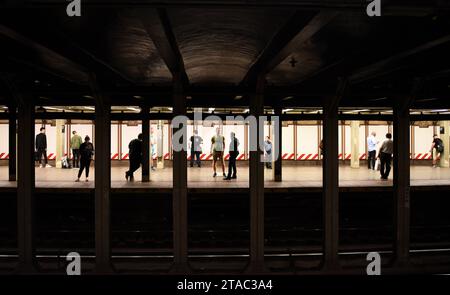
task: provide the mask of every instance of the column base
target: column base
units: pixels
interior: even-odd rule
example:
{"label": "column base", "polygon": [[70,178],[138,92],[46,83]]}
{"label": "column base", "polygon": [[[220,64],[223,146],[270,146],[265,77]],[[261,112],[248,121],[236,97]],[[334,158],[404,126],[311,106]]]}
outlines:
{"label": "column base", "polygon": [[186,262],[182,263],[174,263],[169,270],[169,273],[172,274],[189,274],[193,273],[193,272],[188,263]]}
{"label": "column base", "polygon": [[25,275],[30,274],[35,274],[39,273],[39,268],[36,262],[28,263],[23,263],[19,262],[15,270],[14,269],[14,274],[21,274]]}
{"label": "column base", "polygon": [[246,274],[262,274],[267,273],[269,272],[265,265],[264,261],[251,261],[248,265],[244,272]]}

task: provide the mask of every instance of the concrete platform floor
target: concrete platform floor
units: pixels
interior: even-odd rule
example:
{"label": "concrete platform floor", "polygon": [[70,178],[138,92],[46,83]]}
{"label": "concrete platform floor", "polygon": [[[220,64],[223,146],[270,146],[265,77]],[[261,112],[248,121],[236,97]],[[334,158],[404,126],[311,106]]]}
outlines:
{"label": "concrete platform floor", "polygon": [[[265,169],[265,188],[271,188],[308,187],[317,188],[322,186],[322,168],[318,166],[288,166],[283,168],[283,182],[276,182],[272,181],[272,170]],[[95,171],[91,166],[89,182],[84,182],[84,175],[79,183],[74,182],[79,169],[36,168],[36,188],[93,188]],[[201,168],[188,168],[188,187],[193,188],[247,188],[249,180],[248,167],[238,167],[238,180],[224,181],[219,168],[217,178],[212,178],[212,169],[209,165]],[[172,188],[172,168],[159,169],[151,172],[151,181],[147,183],[141,183],[141,169],[136,172],[134,182],[127,182],[124,177],[127,167],[112,167],[112,188]],[[371,171],[364,167],[356,169],[341,165],[339,172],[339,187],[385,187],[392,186],[392,172],[389,181],[380,181],[378,171]],[[426,166],[412,166],[411,171],[411,186],[421,186],[450,185],[450,168],[434,168]],[[7,167],[3,165],[0,169],[0,187],[14,188],[17,183],[7,181]]]}

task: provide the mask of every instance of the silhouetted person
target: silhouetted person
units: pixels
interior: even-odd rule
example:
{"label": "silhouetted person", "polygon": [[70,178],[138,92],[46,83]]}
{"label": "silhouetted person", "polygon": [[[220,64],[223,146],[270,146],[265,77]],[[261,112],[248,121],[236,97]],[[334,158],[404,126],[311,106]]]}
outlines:
{"label": "silhouetted person", "polygon": [[213,177],[217,177],[216,168],[216,164],[219,160],[222,166],[223,176],[226,177],[225,170],[224,158],[223,157],[225,146],[225,140],[224,136],[220,134],[220,128],[216,128],[216,135],[212,137],[211,142],[211,152],[213,155],[213,170],[214,172]]}
{"label": "silhouetted person", "polygon": [[73,135],[70,141],[70,146],[72,150],[73,156],[73,167],[75,168],[79,168],[80,156],[80,147],[82,143],[82,139],[81,136],[78,135],[76,131],[72,131]]}
{"label": "silhouetted person", "polygon": [[[437,160],[441,155],[441,154],[444,150],[444,146],[443,141],[439,138],[437,134],[434,134],[433,136],[433,140],[432,145],[430,151],[432,154],[432,159],[433,157],[432,164],[433,166],[431,167],[436,168],[437,166]],[[435,153],[433,153],[434,151],[435,149]]]}
{"label": "silhouetted person", "polygon": [[372,169],[375,170],[376,157],[376,153],[378,141],[376,138],[376,132],[373,131],[369,137],[367,138],[368,162],[368,169]]}
{"label": "silhouetted person", "polygon": [[137,139],[133,139],[129,144],[129,170],[125,173],[126,179],[134,180],[134,175],[133,175],[136,170],[139,169],[142,162],[142,145],[143,135],[139,134]]}
{"label": "silhouetted person", "polygon": [[198,135],[198,131],[194,129],[194,135],[190,137],[190,148],[191,156],[190,163],[190,167],[193,167],[194,161],[194,157],[198,167],[201,167],[201,160],[200,158],[202,150],[201,145],[203,143],[203,139],[199,136]]}
{"label": "silhouetted person", "polygon": [[92,143],[90,142],[90,138],[91,137],[87,136],[85,138],[85,142],[80,145],[80,168],[78,173],[78,177],[76,181],[78,183],[83,172],[83,170],[85,170],[86,180],[84,181],[88,182],[90,164],[94,153],[94,147]]}
{"label": "silhouetted person", "polygon": [[387,132],[386,136],[386,140],[381,145],[379,153],[378,158],[380,158],[381,165],[380,170],[381,178],[382,180],[386,180],[388,179],[391,168],[391,164],[393,151],[393,147],[392,134]]}
{"label": "silhouetted person", "polygon": [[36,135],[35,144],[37,155],[38,160],[40,163],[40,168],[51,167],[48,163],[47,152],[47,140],[44,127],[40,127],[40,133]]}
{"label": "silhouetted person", "polygon": [[230,136],[229,155],[230,155],[229,160],[228,171],[228,175],[223,179],[226,180],[236,179],[237,177],[236,160],[239,153],[238,146],[239,148],[239,140],[235,137],[235,133],[231,131]]}
{"label": "silhouetted person", "polygon": [[264,142],[264,148],[266,156],[266,160],[265,164],[266,168],[271,169],[272,169],[272,143],[269,136],[266,136],[266,138]]}

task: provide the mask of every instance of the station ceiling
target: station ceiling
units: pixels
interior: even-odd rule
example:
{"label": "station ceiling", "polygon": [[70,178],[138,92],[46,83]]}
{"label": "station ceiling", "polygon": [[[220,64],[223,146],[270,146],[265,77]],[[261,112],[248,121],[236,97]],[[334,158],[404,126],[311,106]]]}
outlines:
{"label": "station ceiling", "polygon": [[365,1],[356,0],[338,1],[144,1],[82,1],[82,17],[68,17],[65,12],[66,3],[55,1],[24,1],[0,3],[0,74],[1,78],[0,103],[7,104],[16,90],[28,94],[36,105],[74,105],[87,106],[95,104],[90,83],[94,74],[101,92],[110,98],[115,105],[130,105],[171,106],[172,78],[177,75],[182,81],[189,106],[228,108],[249,106],[249,97],[255,90],[255,80],[262,75],[265,80],[265,105],[270,106],[281,105],[288,108],[321,106],[323,97],[334,96],[339,76],[349,80],[349,86],[341,103],[343,107],[390,107],[399,96],[416,95],[415,108],[450,108],[450,1],[383,1],[382,17],[370,17],[366,16]]}

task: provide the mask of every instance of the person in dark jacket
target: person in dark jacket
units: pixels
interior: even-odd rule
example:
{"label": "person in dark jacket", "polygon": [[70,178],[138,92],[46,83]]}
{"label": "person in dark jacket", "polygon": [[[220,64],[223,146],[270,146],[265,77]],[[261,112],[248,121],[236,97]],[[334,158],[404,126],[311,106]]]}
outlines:
{"label": "person in dark jacket", "polygon": [[444,150],[444,146],[443,141],[439,138],[437,134],[434,134],[433,136],[433,140],[432,145],[430,151],[432,154],[432,159],[433,157],[432,163],[432,167],[435,168],[437,167],[437,159],[440,158],[440,157]]}
{"label": "person in dark jacket", "polygon": [[379,153],[377,158],[379,158],[381,163],[380,172],[381,176],[381,180],[387,180],[389,176],[391,170],[391,166],[393,151],[393,147],[392,134],[387,132],[385,141],[382,144],[380,148]]}
{"label": "person in dark jacket", "polygon": [[79,182],[84,169],[86,172],[86,180],[84,181],[88,182],[89,172],[90,163],[92,159],[92,157],[94,153],[94,147],[92,143],[90,142],[90,138],[91,137],[87,136],[85,138],[85,142],[80,145],[80,152],[79,150],[80,156],[80,168],[78,173],[78,177],[76,181],[77,182]]}
{"label": "person in dark jacket", "polygon": [[225,180],[229,180],[238,178],[237,177],[236,160],[239,153],[238,146],[239,148],[239,140],[235,137],[235,133],[231,132],[230,137],[229,155],[228,175],[223,179]]}
{"label": "person in dark jacket", "polygon": [[139,134],[137,139],[133,139],[129,144],[129,169],[125,174],[126,179],[134,180],[134,176],[133,173],[138,169],[139,169],[142,162],[142,145],[143,135]]}
{"label": "person in dark jacket", "polygon": [[47,154],[47,140],[44,127],[40,127],[40,133],[36,135],[35,144],[36,151],[37,155],[37,158],[40,163],[40,168],[51,167],[48,163]]}

